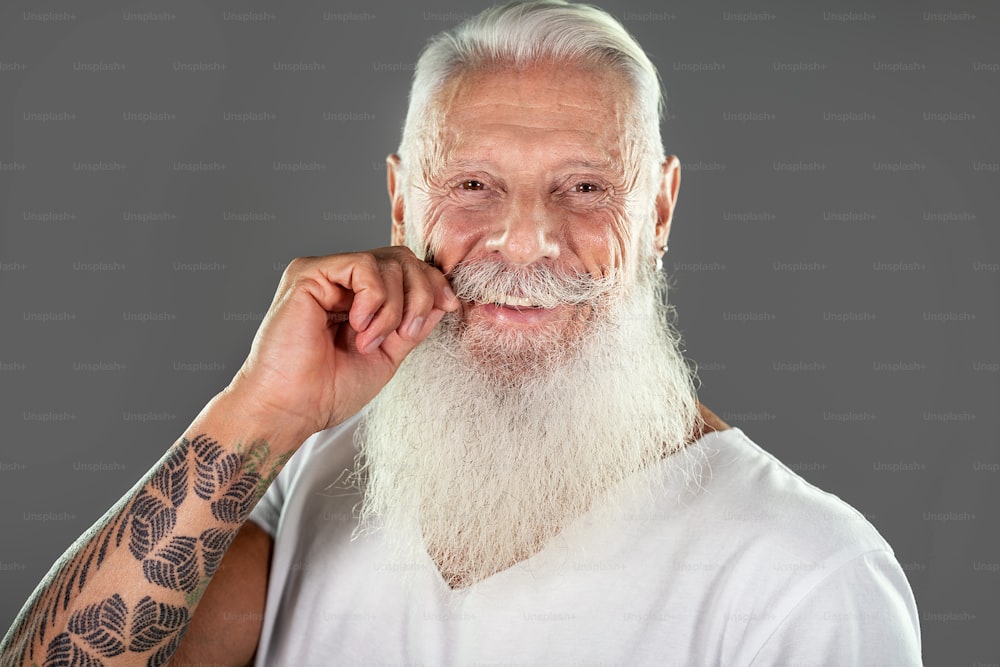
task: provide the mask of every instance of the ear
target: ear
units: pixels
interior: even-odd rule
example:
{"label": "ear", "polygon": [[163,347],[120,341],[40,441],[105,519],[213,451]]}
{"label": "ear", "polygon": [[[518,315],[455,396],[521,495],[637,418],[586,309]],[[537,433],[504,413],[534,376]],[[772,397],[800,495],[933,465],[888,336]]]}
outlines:
{"label": "ear", "polygon": [[387,184],[391,207],[392,224],[391,229],[391,245],[405,245],[405,237],[404,208],[401,165],[400,157],[396,154],[392,154],[386,157],[387,171]]}
{"label": "ear", "polygon": [[655,199],[656,219],[654,238],[655,247],[653,250],[656,256],[662,256],[662,249],[666,247],[670,231],[672,218],[677,199],[681,176],[680,163],[676,155],[669,155],[662,165]]}

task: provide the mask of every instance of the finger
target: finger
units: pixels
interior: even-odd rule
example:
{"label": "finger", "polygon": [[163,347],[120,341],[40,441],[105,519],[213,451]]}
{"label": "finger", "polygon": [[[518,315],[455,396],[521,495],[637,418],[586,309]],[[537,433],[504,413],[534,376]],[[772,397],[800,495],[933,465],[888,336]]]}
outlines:
{"label": "finger", "polygon": [[[403,269],[398,260],[393,258],[378,260],[380,284],[385,295],[380,307],[369,324],[359,336],[357,340],[358,349],[367,354],[374,352],[385,339],[399,327],[403,314],[404,293],[403,282]],[[356,302],[361,296],[361,292],[356,292]],[[352,308],[352,324],[353,322],[353,306]]]}
{"label": "finger", "polygon": [[404,310],[402,320],[398,332],[402,336],[411,340],[417,338],[423,329],[427,317],[435,303],[435,296],[433,287],[429,278],[426,274],[424,263],[414,258],[412,261],[402,261],[404,294]]}
{"label": "finger", "polygon": [[385,339],[380,348],[389,358],[394,366],[398,366],[409,353],[426,338],[439,323],[447,312],[434,306],[426,317],[418,334],[413,338],[405,338],[394,333]]}
{"label": "finger", "polygon": [[359,333],[365,331],[388,296],[381,277],[377,259],[370,253],[352,253],[343,255],[293,260],[297,272],[293,277],[294,282],[303,285],[321,307],[329,313],[337,314],[330,321],[349,321],[352,328]]}
{"label": "finger", "polygon": [[447,277],[436,267],[429,264],[424,264],[424,273],[432,287],[434,295],[434,306],[448,312],[456,311],[460,305],[459,301],[451,287]]}

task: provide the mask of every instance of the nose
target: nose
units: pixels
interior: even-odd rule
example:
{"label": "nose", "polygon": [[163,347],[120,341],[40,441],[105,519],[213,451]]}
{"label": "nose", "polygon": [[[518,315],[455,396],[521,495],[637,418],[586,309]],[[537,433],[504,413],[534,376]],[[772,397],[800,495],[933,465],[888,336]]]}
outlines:
{"label": "nose", "polygon": [[509,264],[528,265],[543,259],[555,260],[559,255],[559,222],[554,211],[549,209],[542,198],[527,196],[509,198],[495,226],[485,244],[487,250],[500,253]]}

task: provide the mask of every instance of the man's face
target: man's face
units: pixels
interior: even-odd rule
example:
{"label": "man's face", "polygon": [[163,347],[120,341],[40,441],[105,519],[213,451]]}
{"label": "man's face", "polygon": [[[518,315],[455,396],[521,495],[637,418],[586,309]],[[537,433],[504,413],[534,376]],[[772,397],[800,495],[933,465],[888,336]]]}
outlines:
{"label": "man's face", "polygon": [[[662,236],[669,221],[671,187],[652,189],[633,158],[634,137],[623,131],[630,121],[628,88],[619,74],[607,70],[564,64],[545,64],[521,71],[505,69],[465,73],[451,82],[439,98],[442,112],[438,137],[441,158],[428,175],[419,220],[415,220],[433,250],[435,263],[448,274],[461,262],[480,260],[500,261],[510,268],[543,266],[565,275],[586,274],[599,278],[617,270],[628,280],[637,261],[651,261],[653,248],[638,247],[640,225],[653,225],[657,212],[662,213],[658,231]],[[462,315],[467,324],[494,329],[516,329],[529,334],[544,328],[551,332],[577,327],[590,316],[588,304],[536,308],[521,294],[496,294],[497,303],[464,303]],[[398,223],[393,242],[403,242]]]}
{"label": "man's face", "polygon": [[363,525],[383,524],[405,559],[430,553],[451,586],[468,585],[526,558],[593,505],[612,486],[644,488],[644,478],[633,474],[681,448],[698,412],[690,373],[660,297],[662,284],[652,265],[654,248],[665,244],[678,176],[675,159],[668,160],[656,185],[641,177],[634,139],[625,133],[632,121],[625,84],[613,73],[566,65],[466,74],[451,82],[440,97],[438,132],[424,150],[436,158],[425,178],[413,173],[404,199],[395,157],[389,159],[395,244],[405,241],[404,224],[415,249],[427,247],[463,301],[462,314],[449,314],[408,356],[368,409],[359,442],[367,463]]}

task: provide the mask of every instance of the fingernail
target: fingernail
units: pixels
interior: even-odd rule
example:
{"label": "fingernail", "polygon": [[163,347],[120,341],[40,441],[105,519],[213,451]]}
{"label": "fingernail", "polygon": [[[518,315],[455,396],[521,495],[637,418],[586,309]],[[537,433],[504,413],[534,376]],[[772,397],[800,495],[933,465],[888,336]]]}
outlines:
{"label": "fingernail", "polygon": [[410,338],[416,338],[419,334],[423,327],[425,322],[425,318],[421,317],[416,317],[409,325],[407,329],[407,336]]}
{"label": "fingernail", "polygon": [[369,354],[377,350],[384,340],[384,336],[381,336],[371,341],[363,350],[364,354]]}
{"label": "fingernail", "polygon": [[443,291],[445,296],[447,300],[452,301],[458,300],[454,292],[450,287],[451,286],[446,285]]}
{"label": "fingernail", "polygon": [[374,313],[372,313],[363,320],[358,331],[358,333],[365,331],[371,322],[374,316]]}

